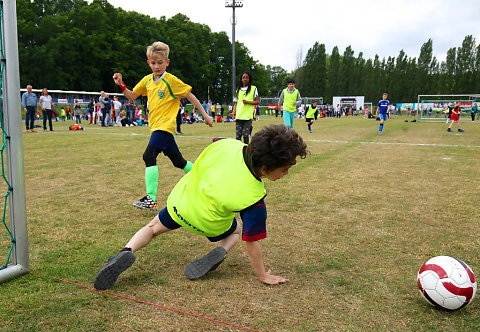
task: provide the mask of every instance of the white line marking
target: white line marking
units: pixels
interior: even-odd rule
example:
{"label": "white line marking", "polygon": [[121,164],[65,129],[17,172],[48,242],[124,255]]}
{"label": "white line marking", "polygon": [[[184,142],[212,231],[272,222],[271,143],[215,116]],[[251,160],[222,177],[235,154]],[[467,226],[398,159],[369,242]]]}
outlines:
{"label": "white line marking", "polygon": [[[359,141],[337,140],[306,139],[303,140],[306,142],[333,143],[352,144],[362,144],[385,145],[394,145],[417,146],[444,147],[449,147],[472,148],[480,148],[480,145],[470,145],[448,144],[426,143],[417,143],[395,142],[377,142]],[[208,136],[199,136],[179,135],[175,135],[175,139],[185,139],[189,138],[202,139],[213,139],[216,135]],[[124,133],[112,132],[107,134],[119,135],[146,136],[150,136],[150,133],[146,134],[132,133]],[[90,128],[97,130],[103,130],[100,128]],[[220,137],[225,138],[230,138],[234,139],[234,137]]]}

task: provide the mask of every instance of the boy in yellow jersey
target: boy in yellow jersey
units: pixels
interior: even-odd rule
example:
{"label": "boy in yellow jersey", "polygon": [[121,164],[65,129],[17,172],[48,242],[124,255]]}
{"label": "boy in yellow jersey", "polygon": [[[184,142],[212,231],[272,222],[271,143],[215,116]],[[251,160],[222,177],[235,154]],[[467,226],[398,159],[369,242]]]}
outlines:
{"label": "boy in yellow jersey", "polygon": [[[191,171],[178,182],[168,197],[167,205],[152,221],[138,231],[118,254],[110,258],[107,263],[98,273],[94,282],[95,288],[104,290],[113,286],[120,274],[132,265],[136,259],[135,252],[144,247],[155,237],[163,233],[182,227],[205,237],[212,242],[219,242],[220,246],[216,247],[205,256],[195,260],[186,265],[184,273],[187,278],[192,280],[200,278],[217,268],[225,258],[227,253],[238,241],[241,233],[253,268],[261,282],[272,285],[289,282],[285,277],[272,275],[270,270],[265,270],[259,240],[266,238],[266,221],[267,213],[264,200],[266,194],[262,177],[275,181],[281,179],[296,162],[297,157],[305,158],[307,153],[306,146],[302,139],[294,130],[283,125],[270,125],[257,132],[248,146],[235,139],[217,139],[202,152],[195,162]],[[242,231],[235,218],[235,212],[239,212],[242,220]]]}
{"label": "boy in yellow jersey", "polygon": [[187,98],[202,114],[207,125],[212,126],[213,120],[204,110],[200,102],[191,92],[192,88],[173,75],[165,71],[170,62],[168,45],[161,42],[155,42],[147,48],[147,61],[153,73],[146,76],[131,90],[125,87],[120,73],[116,73],[112,76],[116,84],[120,86],[124,95],[132,102],[141,95],[148,97],[149,113],[149,124],[151,136],[143,157],[146,167],[145,171],[146,195],[132,204],[136,207],[153,210],[158,210],[158,205],[156,199],[159,173],[156,163],[157,156],[161,152],[169,158],[175,167],[183,169],[186,174],[191,170],[193,164],[184,159],[177,146],[173,136],[176,128],[176,120],[181,98]]}
{"label": "boy in yellow jersey", "polygon": [[295,117],[296,106],[301,104],[301,99],[300,92],[295,87],[295,80],[291,78],[287,80],[287,87],[281,93],[279,98],[279,102],[278,109],[281,105],[283,109],[283,117],[285,126],[293,128],[294,117]]}

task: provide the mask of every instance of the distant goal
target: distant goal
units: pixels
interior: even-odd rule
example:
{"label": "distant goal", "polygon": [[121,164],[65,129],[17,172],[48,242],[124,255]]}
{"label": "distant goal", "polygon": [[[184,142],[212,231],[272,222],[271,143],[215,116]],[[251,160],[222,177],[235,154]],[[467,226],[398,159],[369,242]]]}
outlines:
{"label": "distant goal", "polygon": [[[416,117],[418,121],[425,122],[444,122],[448,114],[448,106],[460,100],[462,111],[468,114],[461,114],[461,118],[471,119],[472,106],[476,106],[480,109],[480,94],[447,94],[445,95],[418,95],[418,101],[416,109]],[[474,122],[480,123],[478,119],[478,112]]]}

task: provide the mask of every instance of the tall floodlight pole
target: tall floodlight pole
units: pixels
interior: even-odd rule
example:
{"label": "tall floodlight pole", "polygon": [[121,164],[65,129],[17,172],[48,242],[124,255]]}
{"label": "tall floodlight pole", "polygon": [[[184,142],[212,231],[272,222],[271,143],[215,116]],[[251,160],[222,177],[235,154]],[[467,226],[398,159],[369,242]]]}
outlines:
{"label": "tall floodlight pole", "polygon": [[235,27],[236,23],[235,14],[235,8],[239,8],[243,7],[243,1],[241,0],[229,0],[225,1],[225,7],[231,7],[233,11],[232,22],[232,98],[234,102],[235,100],[235,79],[236,75],[235,64]]}

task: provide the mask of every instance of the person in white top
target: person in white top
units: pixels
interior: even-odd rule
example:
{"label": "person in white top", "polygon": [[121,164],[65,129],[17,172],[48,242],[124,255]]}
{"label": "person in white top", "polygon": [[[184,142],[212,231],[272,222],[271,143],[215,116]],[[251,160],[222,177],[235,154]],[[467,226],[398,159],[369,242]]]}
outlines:
{"label": "person in white top", "polygon": [[47,131],[46,123],[48,117],[50,131],[53,131],[52,122],[52,103],[53,105],[52,99],[50,95],[48,95],[48,91],[47,88],[43,88],[41,96],[39,99],[39,106],[41,107],[43,115],[43,125],[44,131]]}
{"label": "person in white top", "polygon": [[390,112],[390,118],[394,118],[395,117],[395,113],[396,109],[395,105],[391,104],[390,107],[389,114]]}
{"label": "person in white top", "polygon": [[114,99],[113,103],[115,119],[117,119],[122,109],[122,104],[119,100],[118,96],[114,96]]}

